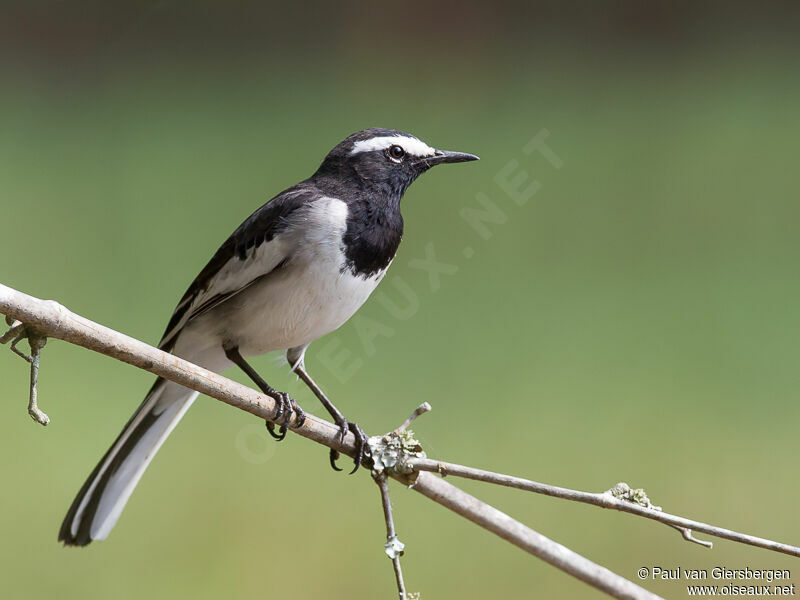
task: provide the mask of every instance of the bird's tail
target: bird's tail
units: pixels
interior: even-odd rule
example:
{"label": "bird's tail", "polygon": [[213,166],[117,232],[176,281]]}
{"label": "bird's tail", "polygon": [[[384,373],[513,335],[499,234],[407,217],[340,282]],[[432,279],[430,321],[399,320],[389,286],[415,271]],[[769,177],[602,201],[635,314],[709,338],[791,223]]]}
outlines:
{"label": "bird's tail", "polygon": [[62,524],[58,539],[66,545],[83,546],[94,540],[103,540],[110,533],[135,487],[152,458],[199,394],[191,390],[159,378],[116,440],[87,479],[71,506]]}

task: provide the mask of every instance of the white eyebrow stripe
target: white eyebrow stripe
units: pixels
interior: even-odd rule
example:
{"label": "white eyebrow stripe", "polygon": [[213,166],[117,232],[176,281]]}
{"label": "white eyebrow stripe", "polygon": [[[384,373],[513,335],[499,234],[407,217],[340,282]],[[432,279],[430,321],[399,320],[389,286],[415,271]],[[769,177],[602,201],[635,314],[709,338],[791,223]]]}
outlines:
{"label": "white eyebrow stripe", "polygon": [[416,156],[431,156],[435,154],[435,149],[430,147],[419,139],[403,136],[378,136],[366,140],[362,140],[355,143],[350,153],[350,157],[359,153],[386,149],[393,145],[399,145],[409,154]]}

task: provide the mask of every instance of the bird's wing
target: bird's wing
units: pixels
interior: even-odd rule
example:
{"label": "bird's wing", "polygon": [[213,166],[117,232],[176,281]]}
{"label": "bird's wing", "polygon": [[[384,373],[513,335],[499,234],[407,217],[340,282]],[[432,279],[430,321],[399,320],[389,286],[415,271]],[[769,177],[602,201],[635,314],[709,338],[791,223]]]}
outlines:
{"label": "bird's wing", "polygon": [[189,321],[235,295],[288,260],[293,250],[287,236],[282,235],[292,223],[291,216],[313,198],[313,191],[300,185],[284,191],[261,207],[245,220],[223,244],[191,284],[174,311],[159,345],[162,350],[169,351],[173,348],[178,334]]}

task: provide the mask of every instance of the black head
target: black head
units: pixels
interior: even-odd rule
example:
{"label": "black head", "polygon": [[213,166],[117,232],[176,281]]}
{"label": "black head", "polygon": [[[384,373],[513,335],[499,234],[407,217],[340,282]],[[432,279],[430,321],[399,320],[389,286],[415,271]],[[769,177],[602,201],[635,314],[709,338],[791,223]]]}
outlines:
{"label": "black head", "polygon": [[371,194],[379,194],[397,201],[418,176],[437,164],[472,161],[479,158],[471,154],[438,150],[429,146],[411,134],[396,130],[372,128],[352,134],[335,147],[326,157],[314,178],[333,179],[339,184],[357,188]]}

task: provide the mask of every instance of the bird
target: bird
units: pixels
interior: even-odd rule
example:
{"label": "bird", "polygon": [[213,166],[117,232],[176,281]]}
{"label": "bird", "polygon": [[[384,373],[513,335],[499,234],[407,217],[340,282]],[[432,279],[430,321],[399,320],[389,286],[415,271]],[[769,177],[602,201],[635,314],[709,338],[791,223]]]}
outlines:
{"label": "bird", "polygon": [[[401,197],[416,179],[435,165],[479,160],[474,154],[435,149],[411,134],[396,129],[370,128],[351,134],[331,150],[311,177],[285,190],[254,211],[219,248],[186,291],[173,312],[158,348],[217,373],[237,365],[263,393],[277,401],[273,422],[266,421],[269,434],[281,441],[290,427],[302,427],[306,415],[294,399],[268,384],[245,359],[274,351],[284,351],[290,369],[310,388],[337,424],[342,441],[350,431],[356,438],[355,473],[368,453],[366,433],[355,423],[347,420],[310,376],[303,360],[310,343],[342,326],[364,303],[383,278],[395,256],[403,234],[403,220],[400,209]],[[154,455],[197,397],[199,393],[159,377],[135,413],[84,483],[65,516],[57,539],[68,546],[84,546],[95,540],[106,539]],[[330,465],[338,471],[336,450],[330,450]]]}

